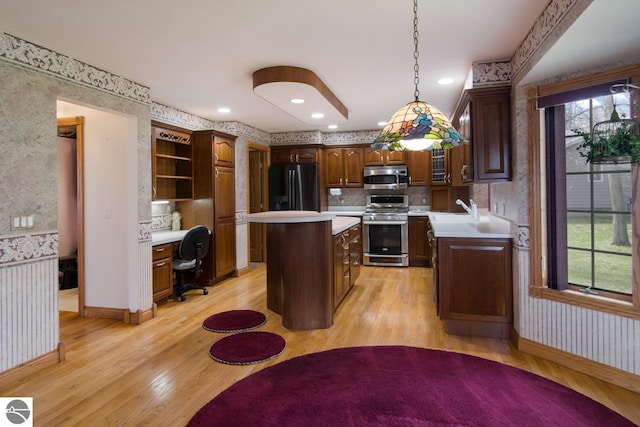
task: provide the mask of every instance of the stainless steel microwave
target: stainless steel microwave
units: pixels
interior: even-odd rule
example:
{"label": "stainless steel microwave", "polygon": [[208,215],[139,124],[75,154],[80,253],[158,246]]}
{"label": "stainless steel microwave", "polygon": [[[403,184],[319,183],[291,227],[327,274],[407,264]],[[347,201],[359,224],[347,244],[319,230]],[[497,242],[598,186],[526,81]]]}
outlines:
{"label": "stainless steel microwave", "polygon": [[364,166],[363,179],[365,189],[406,189],[408,182],[408,174],[406,165],[396,165],[392,166]]}

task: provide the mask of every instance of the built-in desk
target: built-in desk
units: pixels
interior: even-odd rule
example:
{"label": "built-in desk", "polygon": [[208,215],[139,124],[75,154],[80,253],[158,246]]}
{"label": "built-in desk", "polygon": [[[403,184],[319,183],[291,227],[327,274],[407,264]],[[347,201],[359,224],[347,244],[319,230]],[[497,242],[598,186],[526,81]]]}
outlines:
{"label": "built-in desk", "polygon": [[[246,215],[246,219],[250,222],[267,223],[267,308],[282,315],[282,323],[287,329],[303,330],[328,328],[332,326],[334,309],[332,288],[333,268],[333,235],[335,214],[304,211],[273,211]],[[360,222],[356,217],[336,221],[336,229],[340,230],[348,226],[350,222]]]}
{"label": "built-in desk", "polygon": [[153,294],[153,301],[158,304],[166,303],[168,298],[173,292],[173,270],[172,266],[173,258],[173,254],[186,234],[188,230],[180,230],[178,231],[164,231],[152,232]]}

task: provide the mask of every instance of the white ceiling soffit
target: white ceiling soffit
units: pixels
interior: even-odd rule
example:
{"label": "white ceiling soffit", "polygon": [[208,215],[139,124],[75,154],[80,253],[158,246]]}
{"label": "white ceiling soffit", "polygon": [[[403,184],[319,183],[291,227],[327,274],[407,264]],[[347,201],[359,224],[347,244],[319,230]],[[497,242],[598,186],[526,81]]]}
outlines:
{"label": "white ceiling soffit", "polygon": [[640,0],[594,0],[591,4],[574,23],[537,63],[532,68],[522,80],[520,84],[528,84],[551,78],[556,76],[592,68],[605,64],[611,64],[640,56],[640,26],[638,22],[640,11]]}
{"label": "white ceiling soffit", "polygon": [[[326,126],[346,123],[348,119],[348,110],[319,77],[312,71],[300,67],[278,66],[261,69],[253,73],[253,87],[255,93],[269,102],[303,122],[316,126],[321,125]],[[293,99],[303,100],[303,103],[291,103]]]}

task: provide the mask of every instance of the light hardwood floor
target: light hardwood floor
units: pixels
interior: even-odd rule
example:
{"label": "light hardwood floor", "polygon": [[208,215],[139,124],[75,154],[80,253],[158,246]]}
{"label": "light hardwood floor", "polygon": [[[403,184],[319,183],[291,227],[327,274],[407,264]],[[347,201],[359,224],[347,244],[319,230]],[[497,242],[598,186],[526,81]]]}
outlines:
{"label": "light hardwood floor", "polygon": [[[506,340],[446,335],[436,315],[430,269],[414,268],[363,267],[359,280],[336,313],[333,327],[325,330],[289,331],[282,326],[280,317],[266,309],[266,278],[264,266],[259,266],[243,276],[227,280],[211,288],[207,297],[194,290],[184,302],[171,302],[159,308],[157,318],[138,326],[125,325],[117,321],[76,317],[78,313],[61,313],[61,338],[66,346],[66,361],[45,369],[17,384],[0,385],[0,396],[34,396],[34,420],[36,426],[117,426],[122,425],[183,426],[199,408],[236,381],[264,368],[296,356],[338,347],[366,345],[406,345],[462,352],[520,367],[570,387],[599,401],[640,425],[640,395],[609,384],[541,359],[521,353]],[[209,345],[225,335],[205,331],[201,322],[211,314],[232,309],[254,309],[267,314],[267,323],[259,329],[280,334],[288,344],[282,355],[266,363],[244,366],[223,365],[208,356]]]}

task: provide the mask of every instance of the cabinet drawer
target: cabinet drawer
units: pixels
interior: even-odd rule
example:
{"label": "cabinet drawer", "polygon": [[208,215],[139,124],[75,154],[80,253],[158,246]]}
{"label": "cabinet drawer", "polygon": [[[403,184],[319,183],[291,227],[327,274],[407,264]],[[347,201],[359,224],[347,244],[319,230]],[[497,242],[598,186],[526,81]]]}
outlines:
{"label": "cabinet drawer", "polygon": [[173,258],[173,243],[166,243],[168,244],[157,245],[152,247],[152,257],[153,261],[160,260],[166,258]]}

